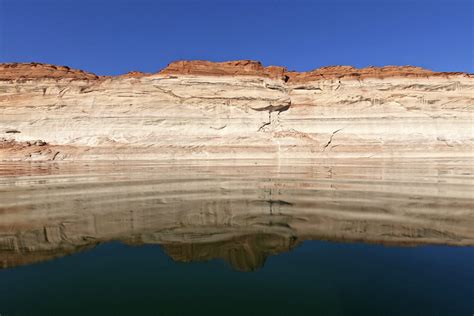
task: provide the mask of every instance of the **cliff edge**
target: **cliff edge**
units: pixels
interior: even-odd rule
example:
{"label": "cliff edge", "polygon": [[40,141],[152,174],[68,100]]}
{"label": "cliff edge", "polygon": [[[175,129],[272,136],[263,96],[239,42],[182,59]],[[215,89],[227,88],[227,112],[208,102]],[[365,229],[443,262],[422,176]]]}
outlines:
{"label": "cliff edge", "polygon": [[176,61],[156,73],[131,72],[120,76],[101,76],[63,66],[34,63],[26,64],[19,63],[0,64],[0,106],[2,113],[0,124],[0,160],[194,159],[259,158],[269,159],[339,157],[473,157],[473,130],[474,78],[472,74],[456,72],[436,72],[413,66],[370,67],[359,69],[349,66],[329,66],[306,72],[294,72],[278,66],[265,67],[258,61],[242,60],[225,62],[193,61]]}

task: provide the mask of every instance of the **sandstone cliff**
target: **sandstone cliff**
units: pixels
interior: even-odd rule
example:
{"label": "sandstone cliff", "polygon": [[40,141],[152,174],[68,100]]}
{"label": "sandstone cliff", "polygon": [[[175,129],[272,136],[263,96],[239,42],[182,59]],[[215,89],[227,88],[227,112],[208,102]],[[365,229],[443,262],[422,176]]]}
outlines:
{"label": "sandstone cliff", "polygon": [[266,158],[272,159],[338,157],[473,157],[473,130],[474,76],[466,73],[439,73],[416,67],[371,67],[359,69],[348,66],[326,67],[303,73],[288,71],[282,67],[264,67],[256,61],[239,61],[216,63],[204,61],[178,61],[155,74],[132,72],[121,76],[107,77],[59,66],[40,64],[0,64],[0,160],[182,159],[197,158]]}

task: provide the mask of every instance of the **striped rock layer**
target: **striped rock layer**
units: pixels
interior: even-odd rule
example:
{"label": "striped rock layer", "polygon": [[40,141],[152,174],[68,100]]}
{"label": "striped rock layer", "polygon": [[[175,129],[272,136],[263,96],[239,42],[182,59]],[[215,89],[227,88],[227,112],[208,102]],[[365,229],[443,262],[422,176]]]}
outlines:
{"label": "striped rock layer", "polygon": [[348,66],[325,67],[311,71],[298,73],[276,66],[264,67],[259,62],[244,60],[218,63],[203,61],[179,61],[154,74],[135,72],[113,77],[101,76],[67,67],[42,64],[0,64],[0,160],[82,160],[151,159],[252,159],[333,158],[473,157],[473,139],[474,76],[466,73],[440,73],[417,67],[371,67],[360,69]]}

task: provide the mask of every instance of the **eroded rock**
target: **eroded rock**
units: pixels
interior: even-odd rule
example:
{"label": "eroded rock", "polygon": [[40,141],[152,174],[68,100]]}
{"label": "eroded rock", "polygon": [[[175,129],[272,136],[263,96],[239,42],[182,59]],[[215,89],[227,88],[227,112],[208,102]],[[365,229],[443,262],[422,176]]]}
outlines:
{"label": "eroded rock", "polygon": [[[360,69],[348,66],[333,66],[300,73],[288,71],[283,67],[265,67],[257,61],[244,60],[231,62],[185,61],[175,62],[156,74],[135,72],[115,77],[104,77],[66,67],[41,64],[0,64],[0,107],[2,111],[0,129],[6,137],[13,141],[41,147],[53,146],[62,153],[55,158],[94,160],[101,159],[157,159],[262,158],[381,157],[472,157],[474,140],[472,129],[472,107],[474,103],[474,76],[464,73],[438,73],[418,67],[371,67]],[[0,160],[51,159],[50,155],[34,155],[20,146],[6,151],[3,145],[0,155]]]}

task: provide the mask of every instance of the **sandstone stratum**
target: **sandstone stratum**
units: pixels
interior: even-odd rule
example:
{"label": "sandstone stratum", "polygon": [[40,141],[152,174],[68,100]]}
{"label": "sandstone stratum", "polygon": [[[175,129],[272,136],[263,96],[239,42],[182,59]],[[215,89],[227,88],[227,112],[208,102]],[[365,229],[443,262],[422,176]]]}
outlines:
{"label": "sandstone stratum", "polygon": [[474,75],[456,72],[435,72],[418,67],[406,66],[371,67],[360,69],[348,66],[325,67],[307,72],[296,72],[275,66],[264,67],[257,61],[242,60],[229,62],[183,61],[174,62],[156,74],[133,72],[118,76],[101,76],[63,66],[35,63],[16,63],[0,64],[0,160],[56,160],[221,159],[358,158],[418,158],[473,157],[474,141],[473,127]]}

